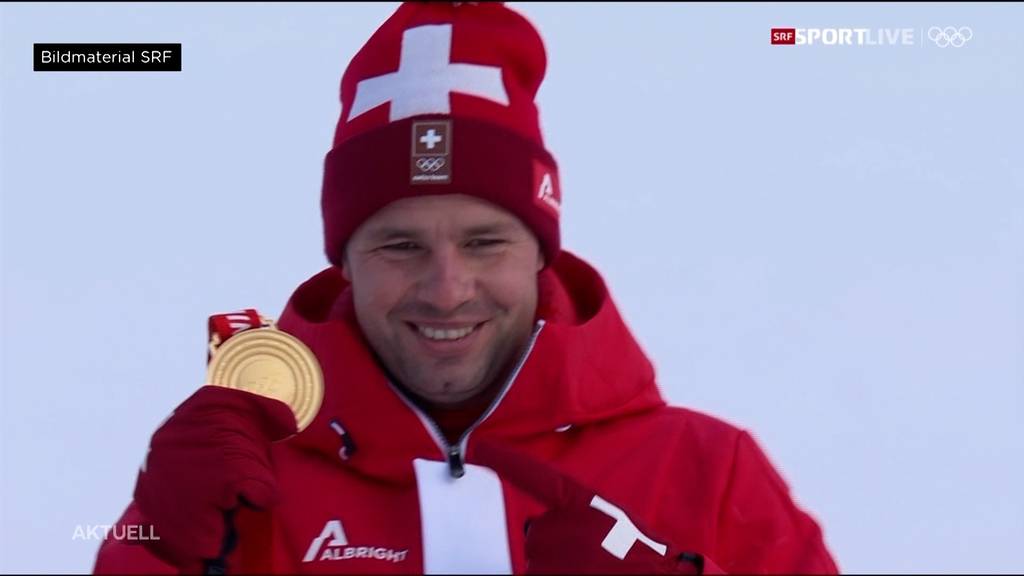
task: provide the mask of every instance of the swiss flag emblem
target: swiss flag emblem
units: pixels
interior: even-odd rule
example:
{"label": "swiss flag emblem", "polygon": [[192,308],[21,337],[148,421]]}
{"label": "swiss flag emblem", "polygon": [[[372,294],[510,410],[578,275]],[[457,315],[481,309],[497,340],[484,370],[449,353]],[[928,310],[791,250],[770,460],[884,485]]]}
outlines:
{"label": "swiss flag emblem", "polygon": [[389,122],[421,114],[451,114],[450,93],[457,92],[484,98],[505,106],[509,106],[509,98],[503,82],[501,67],[469,63],[455,63],[451,61],[453,24],[419,26],[405,30],[402,36],[399,68],[392,72],[359,81],[348,116],[351,120],[380,105],[390,103]]}

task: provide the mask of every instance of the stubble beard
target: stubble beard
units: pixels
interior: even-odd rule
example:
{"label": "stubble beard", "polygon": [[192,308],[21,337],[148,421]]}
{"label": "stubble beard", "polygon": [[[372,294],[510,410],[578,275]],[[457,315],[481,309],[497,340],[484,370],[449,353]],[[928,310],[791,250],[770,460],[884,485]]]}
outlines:
{"label": "stubble beard", "polygon": [[[379,361],[394,382],[421,401],[429,405],[436,405],[454,408],[471,401],[482,394],[495,393],[508,379],[514,364],[522,354],[531,332],[531,324],[525,324],[503,334],[496,334],[492,342],[475,357],[467,357],[448,360],[423,360],[410,351],[400,346],[388,347],[395,354],[382,354],[376,351]],[[467,376],[453,378],[444,374],[447,370],[445,364],[466,364],[474,364],[474,370]]]}

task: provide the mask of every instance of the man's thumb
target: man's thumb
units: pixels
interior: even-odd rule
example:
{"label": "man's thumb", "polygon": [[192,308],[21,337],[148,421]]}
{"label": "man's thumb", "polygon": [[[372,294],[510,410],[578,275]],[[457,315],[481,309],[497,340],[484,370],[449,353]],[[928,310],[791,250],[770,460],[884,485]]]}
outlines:
{"label": "man's thumb", "polygon": [[239,483],[236,488],[238,499],[241,500],[240,504],[247,505],[253,508],[261,510],[271,508],[279,502],[280,496],[277,486],[264,480],[253,478],[247,478]]}

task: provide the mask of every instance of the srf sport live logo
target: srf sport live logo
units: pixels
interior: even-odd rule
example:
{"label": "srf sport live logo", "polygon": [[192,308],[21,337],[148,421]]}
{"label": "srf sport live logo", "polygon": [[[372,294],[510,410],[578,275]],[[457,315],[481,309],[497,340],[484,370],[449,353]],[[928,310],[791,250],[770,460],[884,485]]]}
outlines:
{"label": "srf sport live logo", "polygon": [[967,44],[975,34],[969,26],[932,26],[926,29],[904,28],[878,28],[874,29],[841,27],[819,28],[771,28],[771,45],[818,45],[833,46],[840,45],[863,46],[914,46],[927,42],[941,48],[959,48]]}

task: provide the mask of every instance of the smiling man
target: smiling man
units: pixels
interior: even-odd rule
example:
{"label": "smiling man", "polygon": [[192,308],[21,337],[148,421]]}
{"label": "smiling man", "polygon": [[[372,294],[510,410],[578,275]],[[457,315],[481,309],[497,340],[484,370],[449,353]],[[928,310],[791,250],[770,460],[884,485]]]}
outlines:
{"label": "smiling man", "polygon": [[536,237],[517,217],[493,204],[471,196],[461,194],[404,198],[387,205],[364,223],[348,242],[341,271],[352,284],[356,315],[360,328],[395,383],[409,395],[431,406],[450,407],[488,400],[512,366],[513,361],[528,340],[534,322],[537,300],[537,274],[544,266],[544,257]]}
{"label": "smiling man", "polygon": [[534,99],[546,67],[543,43],[527,20],[500,4],[406,3],[384,23],[353,58],[341,82],[342,113],[325,166],[322,205],[328,267],[297,288],[276,326],[266,326],[254,311],[212,317],[216,365],[234,344],[296,338],[301,344],[290,358],[308,357],[322,380],[323,400],[312,409],[273,392],[281,374],[255,361],[243,365],[254,383],[248,391],[209,383],[176,408],[154,436],[121,525],[151,526],[156,537],[143,543],[105,541],[97,558],[96,572],[477,573],[593,573],[836,572],[817,523],[794,504],[785,483],[747,432],[707,415],[664,403],[651,364],[628,330],[596,269],[560,247],[561,192],[556,162],[544,145]]}

